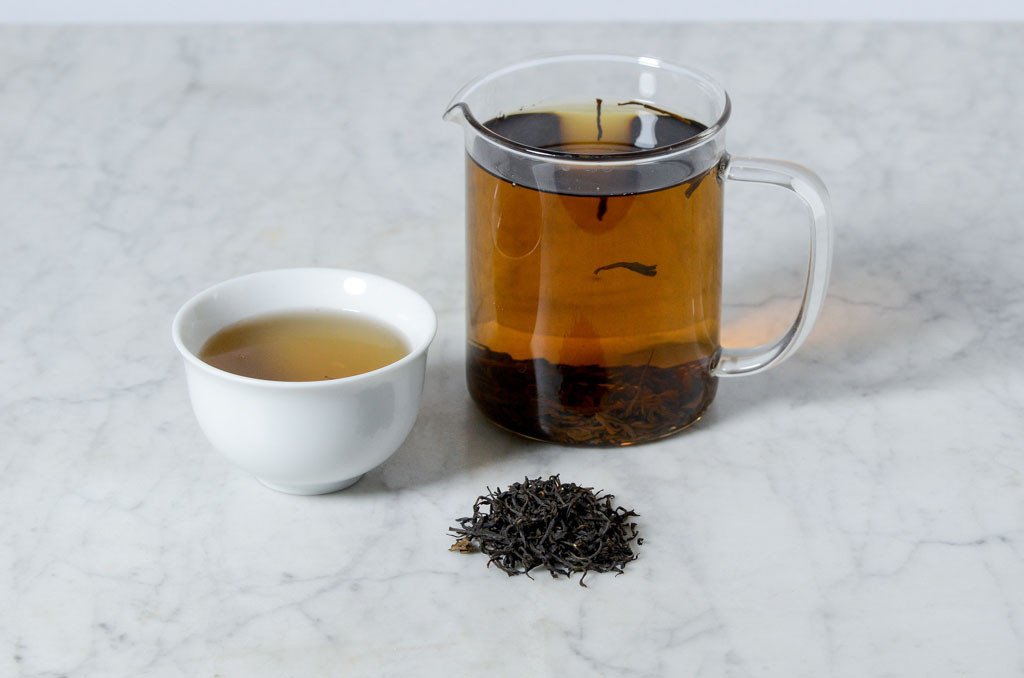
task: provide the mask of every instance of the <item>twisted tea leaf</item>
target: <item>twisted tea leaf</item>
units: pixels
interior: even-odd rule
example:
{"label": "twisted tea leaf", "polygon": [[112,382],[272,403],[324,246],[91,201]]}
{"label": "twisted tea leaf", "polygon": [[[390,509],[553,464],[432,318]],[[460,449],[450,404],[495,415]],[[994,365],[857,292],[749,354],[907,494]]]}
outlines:
{"label": "twisted tea leaf", "polygon": [[507,490],[490,490],[475,501],[472,516],[456,519],[460,526],[450,528],[450,534],[459,538],[450,550],[464,552],[478,550],[489,556],[488,565],[493,564],[510,576],[524,574],[531,578],[530,571],[543,566],[556,578],[581,571],[580,585],[585,587],[585,577],[591,572],[614,572],[621,574],[626,563],[637,559],[629,543],[643,544],[634,522],[630,521],[637,513],[611,504],[615,496],[571,483],[562,483],[558,474],[545,480],[525,478],[523,482],[512,483]]}

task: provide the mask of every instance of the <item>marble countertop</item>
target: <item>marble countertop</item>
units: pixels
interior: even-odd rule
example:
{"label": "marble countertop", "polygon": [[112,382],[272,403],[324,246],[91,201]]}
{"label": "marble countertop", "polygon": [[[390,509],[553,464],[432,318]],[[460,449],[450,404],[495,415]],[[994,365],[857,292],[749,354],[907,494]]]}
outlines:
{"label": "marble countertop", "polygon": [[[368,26],[0,28],[0,587],[0,676],[780,676],[1019,676],[1024,670],[1024,300],[1022,285],[1024,187],[1024,25],[640,25],[616,26]],[[650,53],[700,67],[722,80],[733,96],[732,152],[789,158],[818,170],[832,190],[838,235],[830,297],[814,335],[795,358],[767,374],[722,382],[716,403],[700,425],[670,440],[626,450],[569,449],[520,440],[491,428],[472,409],[463,385],[463,187],[461,134],[439,119],[448,98],[470,77],[527,54],[568,48]],[[268,490],[213,452],[194,421],[168,325],[181,302],[214,282],[247,272],[296,265],[339,266],[381,273],[416,288],[436,307],[440,322],[419,422],[400,452],[348,491],[323,497],[293,497]],[[587,582],[507,577],[477,556],[449,553],[447,529],[485,488],[550,473],[607,490],[638,511],[645,543],[624,576],[594,575]],[[782,191],[733,185],[726,212],[726,342],[767,340],[788,322],[803,282],[806,228],[798,206]]]}

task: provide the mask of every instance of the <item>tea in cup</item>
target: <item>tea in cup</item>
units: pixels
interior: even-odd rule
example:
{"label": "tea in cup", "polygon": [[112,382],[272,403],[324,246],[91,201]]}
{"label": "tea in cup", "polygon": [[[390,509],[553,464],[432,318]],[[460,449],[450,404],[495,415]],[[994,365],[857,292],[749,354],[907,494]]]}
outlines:
{"label": "tea in cup", "polygon": [[[789,162],[729,155],[724,137],[732,106],[724,89],[703,73],[653,58],[597,54],[560,54],[509,65],[469,83],[455,96],[444,117],[463,126],[466,162],[467,288],[467,385],[482,414],[499,426],[531,438],[572,445],[617,446],[651,441],[679,432],[699,420],[715,396],[718,378],[751,374],[771,368],[793,353],[808,336],[823,302],[829,274],[832,241],[828,191],[812,171]],[[788,331],[769,345],[745,348],[722,346],[720,338],[724,186],[730,181],[774,184],[792,190],[809,208],[810,233],[807,282],[800,311]]]}
{"label": "tea in cup", "polygon": [[423,388],[427,351],[436,332],[436,316],[428,303],[415,291],[383,277],[343,269],[300,268],[261,272],[229,280],[197,294],[180,309],[172,325],[172,338],[184,359],[191,402],[200,426],[213,446],[268,487],[291,494],[321,494],[344,489],[392,455],[407,437],[416,419]]}

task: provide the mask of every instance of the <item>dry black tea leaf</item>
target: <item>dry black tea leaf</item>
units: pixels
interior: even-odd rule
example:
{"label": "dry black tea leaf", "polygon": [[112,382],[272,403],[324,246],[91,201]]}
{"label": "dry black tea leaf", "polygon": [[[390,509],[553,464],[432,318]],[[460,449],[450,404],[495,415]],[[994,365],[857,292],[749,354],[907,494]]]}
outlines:
{"label": "dry black tea leaf", "polygon": [[554,578],[582,572],[579,584],[586,587],[584,580],[589,572],[614,572],[621,574],[625,565],[636,558],[630,543],[641,544],[633,517],[639,516],[635,511],[613,506],[614,496],[572,483],[563,483],[557,474],[545,480],[537,478],[511,484],[506,490],[490,490],[475,501],[472,516],[457,519],[459,527],[450,527],[450,534],[458,539],[450,550],[465,552],[478,550],[489,556],[488,567],[492,563],[510,576],[529,573],[537,567],[545,567]]}

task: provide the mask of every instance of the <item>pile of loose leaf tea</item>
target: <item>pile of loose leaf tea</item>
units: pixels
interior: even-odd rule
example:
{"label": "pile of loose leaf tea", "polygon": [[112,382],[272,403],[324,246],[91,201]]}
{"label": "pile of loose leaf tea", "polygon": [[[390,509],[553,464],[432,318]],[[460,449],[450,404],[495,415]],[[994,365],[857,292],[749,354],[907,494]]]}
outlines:
{"label": "pile of loose leaf tea", "polygon": [[612,506],[614,496],[572,483],[563,483],[557,474],[546,479],[536,478],[514,483],[505,491],[488,489],[488,495],[477,497],[472,516],[457,519],[460,527],[450,527],[450,534],[459,538],[450,550],[464,552],[479,551],[489,556],[488,566],[492,563],[509,575],[527,574],[536,567],[545,567],[555,578],[581,571],[580,585],[585,587],[584,580],[589,572],[622,572],[625,564],[637,558],[630,543],[643,544],[632,518],[638,516],[634,511]]}

